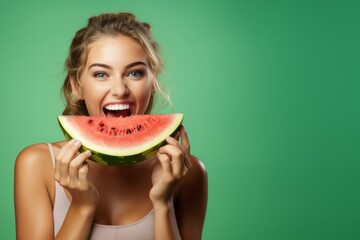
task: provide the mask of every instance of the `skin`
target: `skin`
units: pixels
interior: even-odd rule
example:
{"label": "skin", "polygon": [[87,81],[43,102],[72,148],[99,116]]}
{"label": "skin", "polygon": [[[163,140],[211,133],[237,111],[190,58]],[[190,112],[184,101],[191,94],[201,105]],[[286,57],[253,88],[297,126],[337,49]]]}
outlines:
{"label": "skin", "polygon": [[[48,147],[44,144],[38,144],[27,147],[18,156],[15,166],[15,203],[17,239],[88,239],[93,222],[109,225],[121,225],[133,223],[143,218],[153,209],[155,222],[154,231],[156,240],[186,239],[191,240],[201,239],[207,203],[207,174],[200,160],[190,154],[189,138],[183,126],[176,138],[168,137],[166,145],[162,147],[154,157],[135,165],[110,167],[101,165],[89,160],[90,152],[78,153],[81,143],[77,141],[64,141],[53,143],[56,159],[54,169]],[[102,37],[91,45],[85,67],[78,83],[72,78],[73,91],[85,100],[89,115],[104,115],[103,107],[110,103],[130,103],[131,114],[143,114],[147,108],[153,91],[152,74],[148,66],[148,57],[139,44],[129,37],[119,35],[115,37]],[[55,196],[55,188],[54,179],[62,185],[71,203],[63,225],[55,238],[52,214]],[[177,223],[171,222],[172,215],[175,215]],[[173,203],[175,212],[170,209]]]}

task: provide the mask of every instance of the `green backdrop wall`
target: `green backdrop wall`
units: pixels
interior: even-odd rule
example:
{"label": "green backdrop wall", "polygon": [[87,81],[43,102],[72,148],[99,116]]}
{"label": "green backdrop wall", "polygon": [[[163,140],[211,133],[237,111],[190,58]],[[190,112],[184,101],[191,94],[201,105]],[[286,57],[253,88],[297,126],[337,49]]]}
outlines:
{"label": "green backdrop wall", "polygon": [[174,105],[173,111],[185,113],[185,125],[189,132],[193,153],[203,160],[209,174],[209,199],[203,239],[245,239],[250,240],[279,239],[360,239],[360,190],[359,186],[360,154],[360,92],[360,1],[189,1],[174,2],[166,1],[32,1],[27,3],[12,2],[0,3],[1,52],[0,57],[1,150],[0,177],[0,239],[15,239],[15,229],[13,203],[13,165],[18,152],[31,143],[56,141],[62,138],[56,119],[63,107],[59,91],[64,76],[63,65],[70,41],[75,31],[86,22],[87,17],[103,12],[132,11],[141,19],[153,24],[153,32],[160,45],[165,62],[165,70],[161,77],[171,94]]}

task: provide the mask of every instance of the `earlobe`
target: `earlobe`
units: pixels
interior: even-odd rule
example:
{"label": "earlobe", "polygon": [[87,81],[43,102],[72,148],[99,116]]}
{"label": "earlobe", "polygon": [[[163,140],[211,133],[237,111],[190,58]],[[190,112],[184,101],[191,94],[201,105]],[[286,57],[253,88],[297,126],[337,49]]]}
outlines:
{"label": "earlobe", "polygon": [[74,76],[69,76],[69,79],[71,86],[73,94],[77,96],[78,100],[83,100],[83,95],[82,90],[79,83],[75,78]]}
{"label": "earlobe", "polygon": [[156,83],[153,83],[151,89],[151,95],[154,95],[156,91],[157,87],[156,88]]}

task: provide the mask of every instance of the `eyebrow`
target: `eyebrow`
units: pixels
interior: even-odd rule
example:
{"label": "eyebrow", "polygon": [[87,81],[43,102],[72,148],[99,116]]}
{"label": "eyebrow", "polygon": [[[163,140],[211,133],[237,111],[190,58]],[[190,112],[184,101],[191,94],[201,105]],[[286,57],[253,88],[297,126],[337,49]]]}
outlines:
{"label": "eyebrow", "polygon": [[[141,61],[139,61],[131,63],[126,66],[125,65],[125,69],[127,69],[133,67],[137,65],[142,65],[147,66],[146,63],[145,63]],[[107,68],[108,69],[112,69],[112,67],[108,65],[99,63],[93,63],[95,64],[91,64],[88,69],[88,70],[92,67],[98,66],[99,67]]]}

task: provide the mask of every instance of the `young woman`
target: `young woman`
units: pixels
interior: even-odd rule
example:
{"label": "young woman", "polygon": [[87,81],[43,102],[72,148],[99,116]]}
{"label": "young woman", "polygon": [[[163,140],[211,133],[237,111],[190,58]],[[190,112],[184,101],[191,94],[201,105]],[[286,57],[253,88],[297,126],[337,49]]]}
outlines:
{"label": "young woman", "polygon": [[[15,168],[15,199],[17,239],[64,239],[68,240],[95,239],[107,240],[114,239],[153,239],[160,240],[183,239],[193,240],[201,239],[207,204],[207,175],[203,165],[198,159],[190,154],[190,144],[184,126],[176,138],[168,137],[166,145],[159,149],[155,156],[140,163],[129,166],[104,166],[90,160],[91,152],[78,153],[82,143],[76,140],[64,141],[48,144],[35,144],[24,149],[17,158]],[[66,64],[68,73],[63,86],[63,90],[67,103],[63,115],[88,115],[125,116],[150,113],[155,92],[161,91],[157,79],[162,66],[157,45],[151,38],[149,24],[140,22],[131,13],[118,13],[114,14],[103,14],[89,19],[88,25],[77,32],[71,44]]]}

